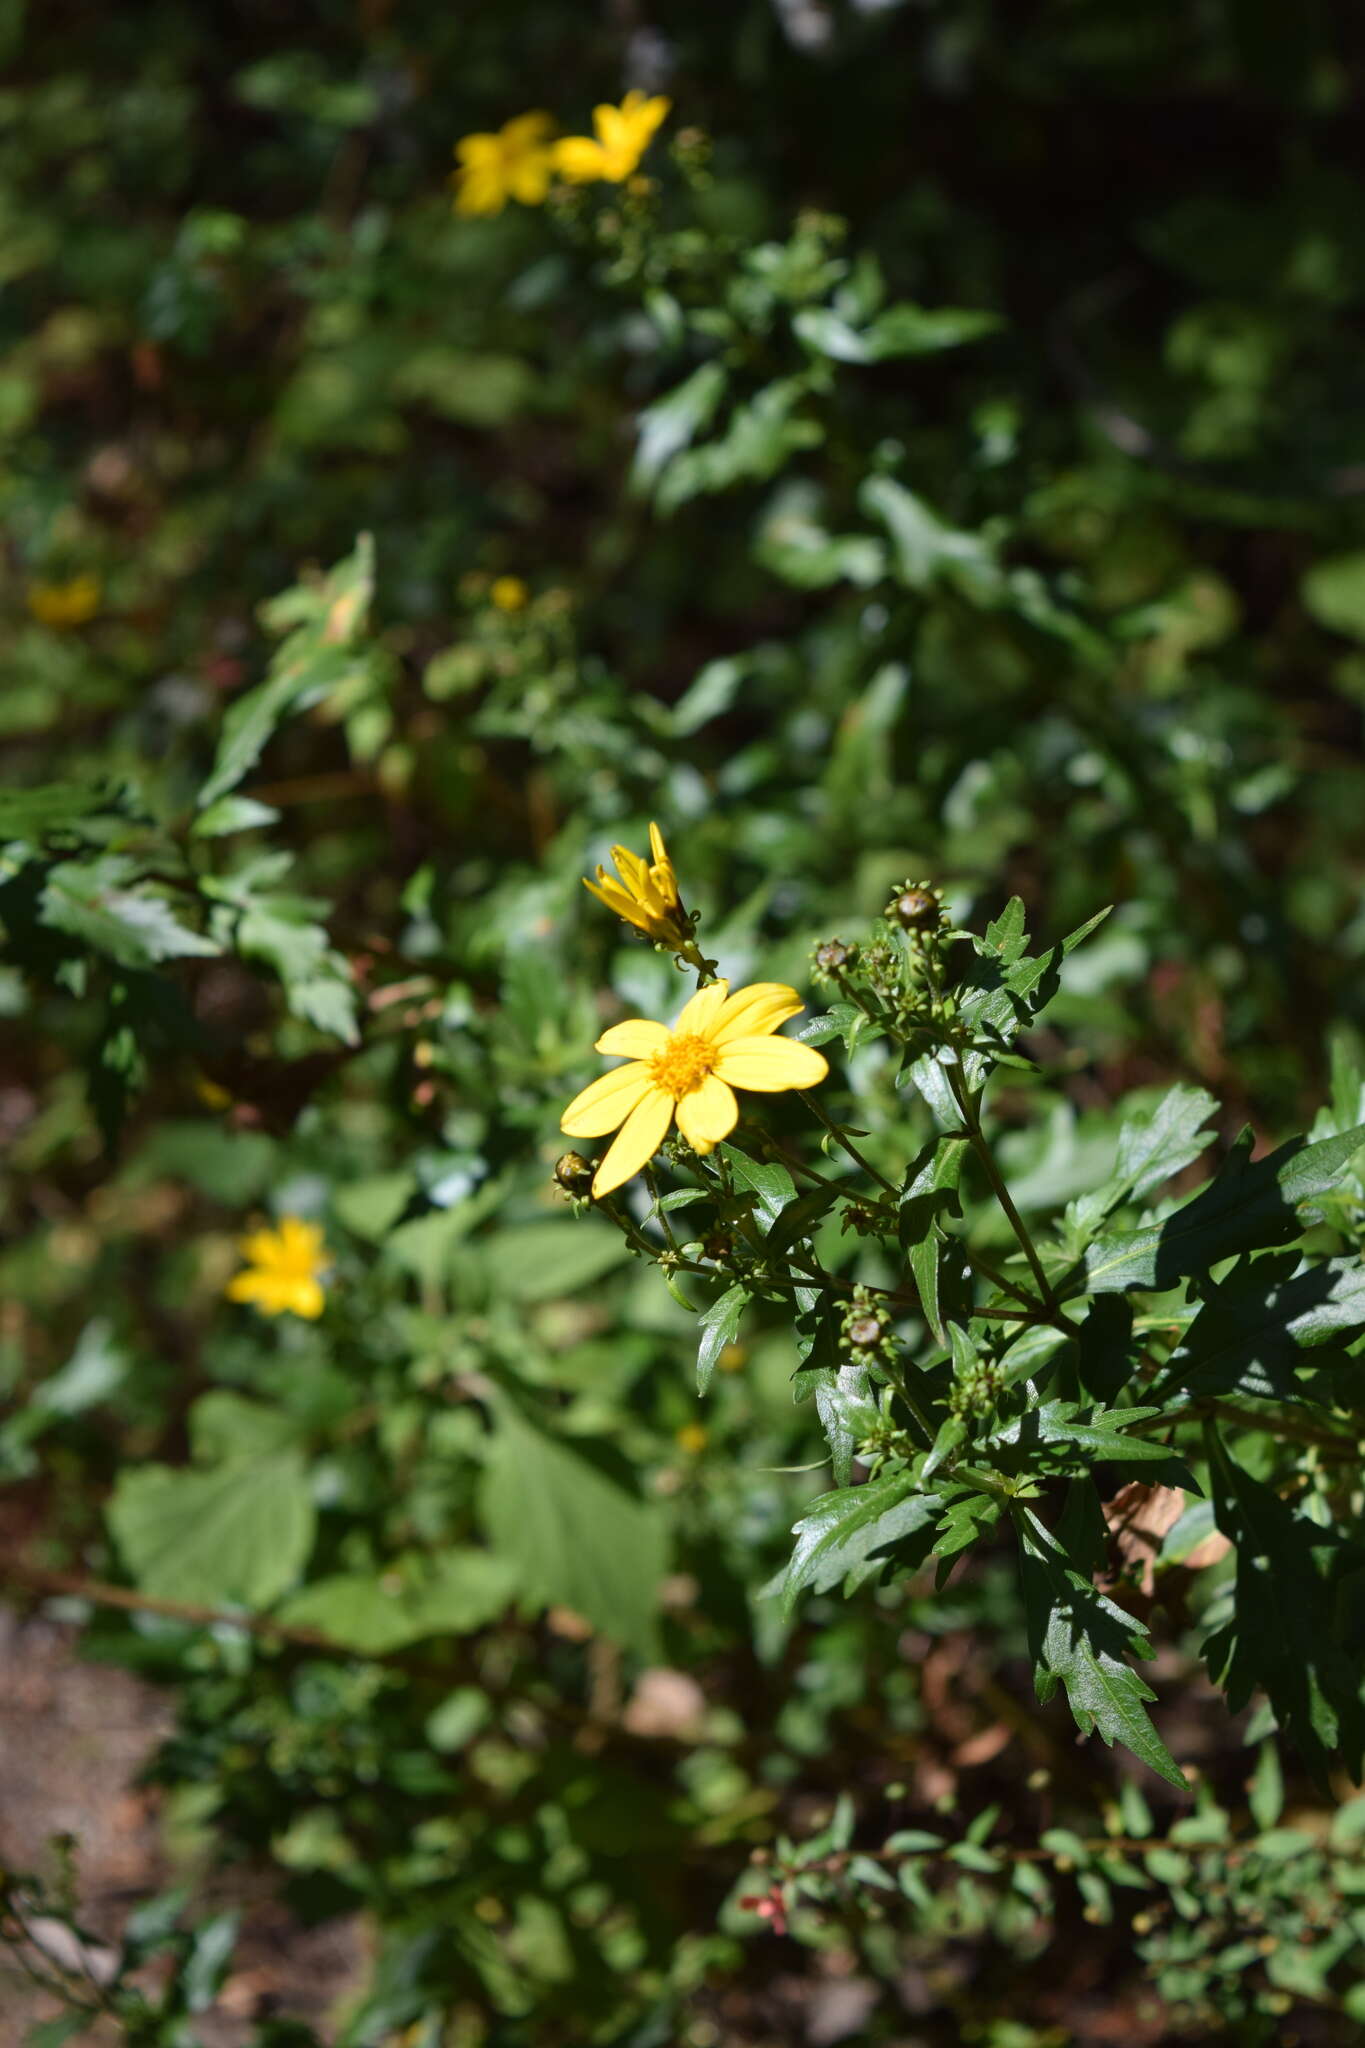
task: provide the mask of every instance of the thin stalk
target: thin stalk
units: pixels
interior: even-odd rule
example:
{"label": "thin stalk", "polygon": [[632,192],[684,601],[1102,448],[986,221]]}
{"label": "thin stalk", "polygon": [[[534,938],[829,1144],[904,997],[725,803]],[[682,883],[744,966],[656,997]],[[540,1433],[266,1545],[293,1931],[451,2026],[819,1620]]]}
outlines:
{"label": "thin stalk", "polygon": [[799,1091],[800,1099],[848,1155],[894,1199],[899,1199],[898,1190],[857,1148],[839,1125],[830,1118],[816,1098],[806,1091]]}

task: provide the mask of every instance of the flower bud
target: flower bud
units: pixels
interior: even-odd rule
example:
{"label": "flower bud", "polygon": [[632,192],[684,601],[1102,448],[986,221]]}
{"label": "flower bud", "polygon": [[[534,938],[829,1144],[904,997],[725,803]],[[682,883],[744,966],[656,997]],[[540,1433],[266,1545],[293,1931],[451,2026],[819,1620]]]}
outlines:
{"label": "flower bud", "polygon": [[856,944],[848,944],[836,938],[825,942],[817,948],[814,956],[816,968],[827,974],[835,974],[854,963],[857,953]]}
{"label": "flower bud", "polygon": [[849,1343],[856,1349],[870,1349],[878,1343],[882,1334],[882,1324],[876,1316],[868,1315],[854,1318],[845,1326]]}
{"label": "flower bud", "polygon": [[941,915],[938,896],[925,885],[908,885],[892,899],[887,912],[888,919],[898,924],[906,931],[923,932],[937,929]]}
{"label": "flower bud", "polygon": [[557,1160],[553,1172],[553,1176],[560,1189],[578,1199],[586,1198],[591,1185],[594,1169],[590,1162],[574,1151],[567,1151]]}

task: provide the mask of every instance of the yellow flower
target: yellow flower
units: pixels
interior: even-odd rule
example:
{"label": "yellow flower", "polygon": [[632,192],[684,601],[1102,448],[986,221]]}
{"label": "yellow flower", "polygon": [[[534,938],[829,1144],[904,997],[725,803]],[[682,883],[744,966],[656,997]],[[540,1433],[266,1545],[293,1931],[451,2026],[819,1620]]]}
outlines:
{"label": "yellow flower", "polygon": [[707,1153],[733,1130],[740,1112],[733,1088],[767,1093],[812,1087],[825,1078],[829,1066],[820,1051],[796,1041],[772,1036],[781,1024],[804,1008],[793,988],[773,983],[756,983],[732,994],[722,979],[700,990],[686,1005],[673,1028],[635,1018],[610,1027],[596,1043],[598,1052],[626,1056],[628,1063],[600,1077],[574,1099],[562,1117],[561,1128],[570,1137],[595,1137],[618,1132],[594,1176],[591,1193],[603,1197],[635,1175],[662,1145],[675,1119],[681,1135],[700,1153]]}
{"label": "yellow flower", "polygon": [[691,1422],[680,1426],[675,1433],[675,1441],[679,1449],[689,1456],[699,1456],[708,1447],[709,1433],[701,1423]]}
{"label": "yellow flower", "polygon": [[489,590],[490,599],[495,608],[508,613],[520,610],[528,603],[530,593],[527,585],[520,577],[505,574],[494,579]]}
{"label": "yellow flower", "polygon": [[555,125],[551,114],[535,110],[512,119],[496,132],[465,135],[454,147],[459,166],[453,176],[456,210],[466,216],[497,215],[510,198],[531,207],[544,201],[556,162],[551,139]]}
{"label": "yellow flower", "polygon": [[563,138],[554,149],[555,166],[570,182],[583,183],[604,180],[622,183],[634,174],[654,135],[671,110],[671,100],[662,96],[648,97],[638,89],[628,92],[619,108],[605,103],[594,108],[596,139],[578,136]]}
{"label": "yellow flower", "polygon": [[84,573],[61,583],[36,580],[27,587],[27,604],[32,617],[41,624],[56,629],[71,629],[87,623],[98,611],[102,594],[100,580],[92,573]]}
{"label": "yellow flower", "polygon": [[649,830],[652,861],[647,861],[617,844],[611,854],[621,880],[610,878],[601,864],[596,868],[597,881],[584,877],[584,885],[615,914],[653,939],[678,947],[688,944],[691,931],[680,896],[675,873],[658,826],[651,822]]}
{"label": "yellow flower", "polygon": [[316,1320],[324,1307],[324,1291],[318,1277],[328,1262],[321,1228],[294,1216],[285,1216],[277,1229],[266,1228],[247,1234],[240,1242],[240,1250],[248,1265],[230,1281],[226,1291],[230,1300],[254,1304],[265,1315],[289,1313]]}

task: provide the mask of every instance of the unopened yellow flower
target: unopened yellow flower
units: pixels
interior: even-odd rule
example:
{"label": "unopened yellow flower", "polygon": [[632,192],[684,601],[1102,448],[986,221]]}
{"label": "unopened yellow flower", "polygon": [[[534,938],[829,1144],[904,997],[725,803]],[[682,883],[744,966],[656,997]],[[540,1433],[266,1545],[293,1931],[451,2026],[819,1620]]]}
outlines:
{"label": "unopened yellow flower", "polygon": [[675,1119],[681,1135],[700,1153],[707,1153],[733,1130],[740,1114],[734,1088],[766,1093],[813,1087],[827,1076],[828,1065],[820,1051],[799,1042],[771,1035],[804,1007],[793,988],[775,983],[755,983],[732,994],[722,979],[700,990],[685,1006],[673,1029],[649,1020],[633,1019],[611,1026],[596,1043],[598,1052],[626,1056],[628,1063],[605,1074],[578,1095],[565,1112],[560,1127],[571,1138],[618,1133],[594,1174],[592,1194],[601,1198],[635,1175],[662,1145]]}
{"label": "unopened yellow flower", "polygon": [[556,163],[551,138],[555,125],[551,114],[535,110],[511,119],[499,131],[474,133],[463,137],[454,147],[459,166],[453,175],[456,210],[466,216],[490,216],[500,213],[510,198],[530,207],[544,202]]}
{"label": "unopened yellow flower", "polygon": [[522,579],[513,575],[504,575],[494,579],[489,591],[490,600],[496,609],[509,613],[520,610],[527,604],[530,595],[528,587]]}
{"label": "unopened yellow flower", "polygon": [[75,628],[88,622],[98,611],[102,595],[100,579],[92,573],[83,573],[61,583],[36,580],[27,587],[27,602],[30,615],[41,624],[59,630]]}
{"label": "unopened yellow flower", "polygon": [[623,182],[633,175],[672,104],[665,96],[648,97],[638,89],[628,92],[619,107],[604,103],[594,109],[595,138],[576,136],[563,138],[554,149],[555,168],[571,182],[584,183],[601,180]]}
{"label": "unopened yellow flower", "polygon": [[289,1313],[316,1320],[324,1307],[324,1291],[318,1277],[329,1261],[320,1227],[291,1215],[282,1218],[277,1229],[266,1228],[247,1234],[240,1242],[241,1253],[248,1265],[231,1280],[226,1291],[230,1300],[254,1305],[265,1315]]}
{"label": "unopened yellow flower", "polygon": [[652,860],[647,861],[619,845],[612,847],[612,858],[621,880],[610,878],[600,864],[596,870],[597,881],[584,877],[584,885],[619,917],[654,939],[676,947],[687,944],[690,935],[687,915],[681,901],[676,876],[658,825],[651,822],[649,831]]}

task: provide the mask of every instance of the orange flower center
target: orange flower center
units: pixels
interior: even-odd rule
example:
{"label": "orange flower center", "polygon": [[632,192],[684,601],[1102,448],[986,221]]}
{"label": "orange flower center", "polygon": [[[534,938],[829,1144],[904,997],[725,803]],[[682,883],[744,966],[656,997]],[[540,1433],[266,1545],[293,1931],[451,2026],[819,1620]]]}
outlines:
{"label": "orange flower center", "polygon": [[668,1044],[651,1062],[651,1072],[656,1085],[677,1100],[695,1090],[713,1072],[717,1058],[717,1049],[709,1040],[698,1034],[685,1034],[671,1038]]}

